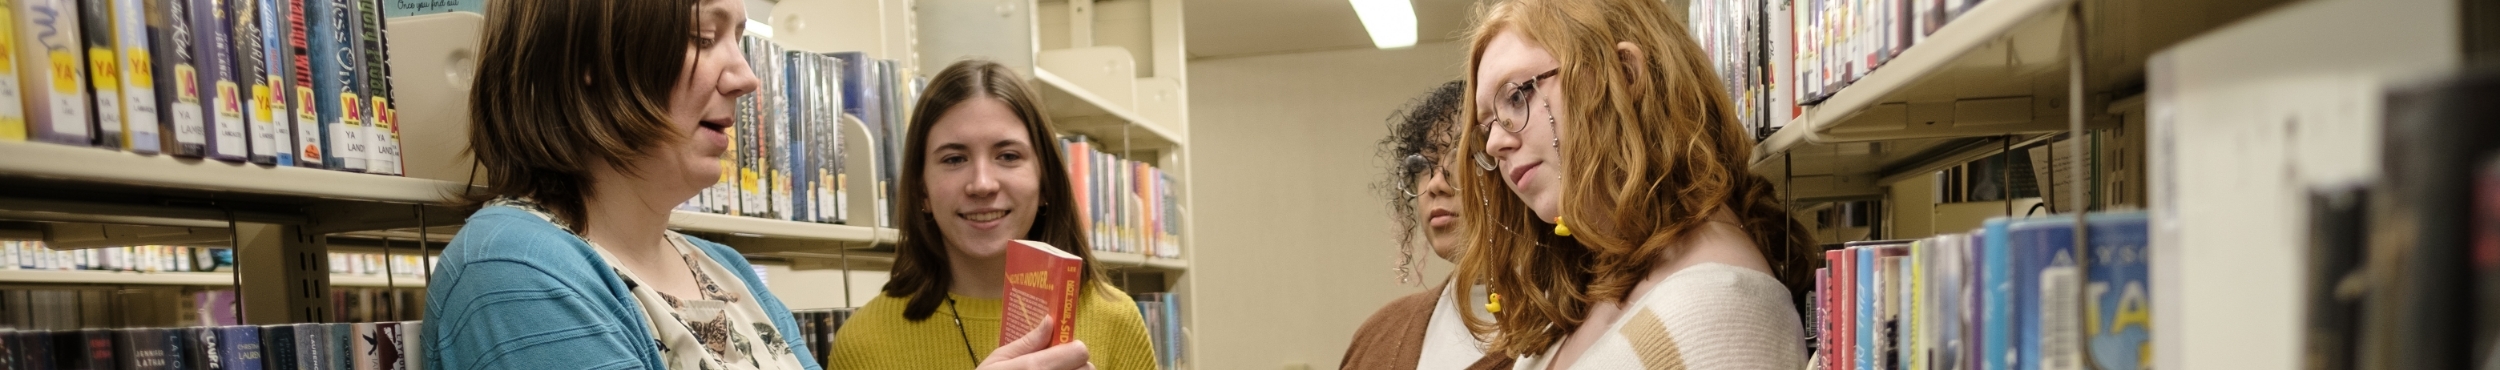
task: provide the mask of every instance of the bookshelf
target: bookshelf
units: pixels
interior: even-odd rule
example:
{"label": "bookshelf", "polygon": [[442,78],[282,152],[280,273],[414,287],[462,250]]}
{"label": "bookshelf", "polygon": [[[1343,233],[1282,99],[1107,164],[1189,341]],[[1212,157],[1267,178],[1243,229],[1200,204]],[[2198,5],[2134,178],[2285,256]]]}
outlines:
{"label": "bookshelf", "polygon": [[1931,171],[1954,157],[1974,157],[2009,140],[2025,141],[2066,129],[2068,57],[2073,51],[2067,19],[2075,0],[1996,0],[1982,2],[1818,104],[1804,106],[1790,123],[1756,145],[1750,170],[1766,176],[1800,182],[1788,186],[1797,200],[1811,200],[1875,197],[1886,178]]}
{"label": "bookshelf", "polygon": [[[13,284],[53,284],[220,286],[233,286],[237,276],[231,272],[155,272],[149,273],[108,271],[0,270],[0,283]],[[381,287],[422,288],[427,284],[424,278],[412,276],[399,276],[390,280],[378,275],[362,275],[334,274],[330,277],[332,287]]]}

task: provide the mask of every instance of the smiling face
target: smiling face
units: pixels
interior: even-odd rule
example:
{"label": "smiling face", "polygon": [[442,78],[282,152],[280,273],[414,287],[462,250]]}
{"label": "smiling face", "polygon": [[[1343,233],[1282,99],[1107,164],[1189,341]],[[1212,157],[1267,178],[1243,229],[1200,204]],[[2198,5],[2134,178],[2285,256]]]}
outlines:
{"label": "smiling face", "polygon": [[732,126],[735,100],[757,89],[761,82],[753,74],[737,42],[743,34],[746,16],[744,2],[737,0],[703,0],[696,7],[696,17],[680,79],[672,88],[669,97],[669,130],[684,135],[687,140],[662,141],[653,148],[651,159],[637,167],[637,172],[649,179],[665,181],[680,181],[690,189],[699,189],[712,185],[722,177],[721,158],[729,144],[725,131]]}
{"label": "smiling face", "polygon": [[1040,195],[1041,166],[1025,124],[1004,102],[988,96],[977,96],[954,106],[937,119],[928,134],[923,175],[927,195],[925,212],[932,217],[954,253],[974,259],[997,259],[1011,240],[1025,238],[1032,227],[1042,201]]}
{"label": "smiling face", "polygon": [[[1548,50],[1515,31],[1503,31],[1492,38],[1486,45],[1473,79],[1475,96],[1471,97],[1484,121],[1472,124],[1469,129],[1489,130],[1483,150],[1496,162],[1495,175],[1529,206],[1540,220],[1551,221],[1558,215],[1562,184],[1559,175],[1566,166],[1555,144],[1563,124],[1555,114],[1560,107],[1565,107],[1560,77],[1537,77],[1560,66]],[[1527,85],[1534,85],[1533,92],[1522,88]]]}

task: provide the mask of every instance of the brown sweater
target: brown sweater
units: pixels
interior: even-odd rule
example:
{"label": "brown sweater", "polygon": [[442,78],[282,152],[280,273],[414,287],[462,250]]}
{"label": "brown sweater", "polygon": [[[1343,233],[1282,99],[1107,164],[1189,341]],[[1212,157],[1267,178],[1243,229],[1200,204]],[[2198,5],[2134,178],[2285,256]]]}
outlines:
{"label": "brown sweater", "polygon": [[[1394,300],[1371,315],[1358,329],[1340,365],[1343,370],[1370,370],[1375,369],[1414,370],[1419,361],[1427,329],[1438,299],[1449,283],[1446,279],[1441,285]],[[1469,369],[1508,369],[1512,367],[1512,358],[1487,356],[1470,365]]]}

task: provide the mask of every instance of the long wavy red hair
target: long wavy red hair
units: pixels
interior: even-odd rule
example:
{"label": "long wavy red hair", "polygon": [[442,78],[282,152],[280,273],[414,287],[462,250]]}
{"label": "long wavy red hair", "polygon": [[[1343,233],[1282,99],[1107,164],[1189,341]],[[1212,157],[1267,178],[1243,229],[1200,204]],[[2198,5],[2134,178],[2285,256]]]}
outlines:
{"label": "long wavy red hair", "polygon": [[[1556,93],[1570,97],[1556,108],[1564,168],[1559,212],[1573,232],[1571,237],[1557,237],[1496,175],[1478,170],[1453,171],[1471,214],[1463,219],[1469,246],[1460,264],[1456,280],[1480,283],[1503,298],[1494,323],[1467,316],[1469,329],[1492,340],[1489,352],[1505,356],[1539,353],[1579,327],[1594,302],[1630,301],[1629,293],[1655,266],[1680,256],[1688,239],[1714,212],[1732,212],[1777,277],[1794,295],[1811,287],[1810,273],[1818,257],[1811,234],[1787,214],[1768,178],[1747,171],[1753,141],[1738,124],[1729,95],[1715,82],[1718,76],[1675,12],[1654,0],[1509,0],[1486,7],[1471,35],[1467,97],[1481,95],[1474,80],[1490,39],[1509,31],[1549,50],[1560,66]],[[1483,152],[1486,134],[1475,122],[1485,122],[1489,111],[1466,98],[1461,122],[1470,122],[1458,148],[1468,157]],[[1646,58],[1620,58],[1616,43],[1625,41],[1640,49]]]}

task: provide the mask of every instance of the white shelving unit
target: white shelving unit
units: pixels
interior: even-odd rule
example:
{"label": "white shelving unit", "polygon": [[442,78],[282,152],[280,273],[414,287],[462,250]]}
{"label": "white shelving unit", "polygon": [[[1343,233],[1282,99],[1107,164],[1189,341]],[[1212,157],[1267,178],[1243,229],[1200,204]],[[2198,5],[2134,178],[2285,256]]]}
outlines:
{"label": "white shelving unit", "polygon": [[1881,197],[1880,186],[1897,180],[1896,176],[1936,170],[1950,157],[1975,157],[1974,152],[2002,147],[2000,140],[2019,140],[2067,129],[2068,60],[2071,50],[2069,13],[2076,0],[1990,0],[1979,4],[1820,103],[1804,107],[1798,117],[1756,146],[1751,168],[1756,173],[1790,182],[1785,186],[1798,201]]}
{"label": "white shelving unit", "polygon": [[[0,270],[0,284],[75,284],[98,285],[168,285],[191,286],[233,286],[237,276],[230,272],[155,272],[24,270]],[[332,286],[347,287],[381,287],[424,288],[427,282],[422,277],[402,276],[390,279],[377,275],[358,275],[334,274],[330,276]]]}

